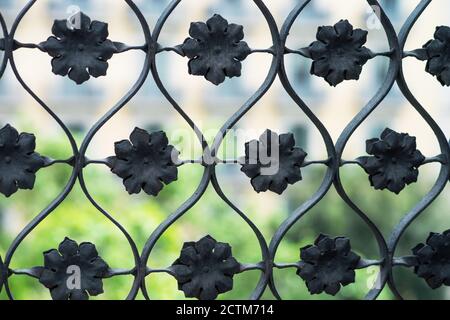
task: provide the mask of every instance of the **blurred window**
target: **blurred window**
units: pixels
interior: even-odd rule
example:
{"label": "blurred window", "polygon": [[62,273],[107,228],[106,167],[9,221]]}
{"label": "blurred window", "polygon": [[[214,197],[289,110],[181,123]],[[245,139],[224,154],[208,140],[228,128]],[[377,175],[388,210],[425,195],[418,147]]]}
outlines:
{"label": "blurred window", "polygon": [[48,4],[50,12],[51,11],[55,11],[57,12],[62,11],[66,11],[67,8],[72,5],[80,7],[81,10],[86,11],[91,8],[92,4],[93,1],[87,0],[50,0]]}
{"label": "blurred window", "polygon": [[145,130],[151,133],[156,132],[163,131],[164,129],[162,124],[160,123],[150,123],[144,126],[144,130]]}
{"label": "blurred window", "polygon": [[[312,19],[319,18],[325,16],[325,12],[321,9],[317,3],[317,1],[311,1],[306,7],[302,13],[304,18]],[[299,4],[298,3],[298,1],[294,1],[295,5]]]}
{"label": "blurred window", "polygon": [[60,86],[60,90],[57,91],[60,92],[62,96],[77,97],[81,97],[90,98],[98,96],[101,94],[101,90],[97,89],[99,88],[94,88],[92,84],[88,82],[83,84],[84,85],[78,85],[72,81],[67,78],[64,78]]}
{"label": "blurred window", "polygon": [[[220,85],[220,90],[218,90],[218,94],[223,97],[232,97],[238,99],[245,96],[246,95],[246,91],[242,84],[242,83],[243,82],[236,78],[232,79],[227,78],[225,82]],[[213,92],[217,93],[217,90]]]}
{"label": "blurred window", "polygon": [[295,88],[301,88],[302,94],[307,95],[313,95],[312,82],[312,77],[310,73],[311,64],[311,60],[305,59],[300,58],[295,60],[293,67],[294,73],[293,83]]}
{"label": "blurred window", "polygon": [[244,2],[241,0],[222,0],[217,2],[208,9],[208,13],[210,16],[216,13],[218,13],[221,15],[231,23],[231,19],[234,17],[239,17],[245,15],[245,9]]}
{"label": "blurred window", "polygon": [[167,5],[168,4],[167,0],[138,0],[134,2],[136,3],[136,4],[143,13],[155,15],[160,15]]}
{"label": "blurred window", "polygon": [[371,129],[369,129],[369,137],[367,138],[376,138],[380,137],[381,133],[387,128],[387,125],[383,122],[379,122],[371,126]]}
{"label": "blurred window", "polygon": [[296,146],[300,147],[305,150],[308,149],[308,135],[309,137],[308,131],[308,127],[304,124],[296,124],[291,128],[291,132],[294,134],[296,142]]}
{"label": "blurred window", "polygon": [[399,0],[383,0],[379,1],[380,4],[387,14],[391,19],[397,17],[398,17],[399,13],[400,13]]}
{"label": "blurred window", "polygon": [[68,127],[72,134],[76,135],[80,135],[84,134],[87,130],[87,128],[85,124],[78,122],[73,122],[68,124]]}
{"label": "blurred window", "polygon": [[0,0],[0,6],[2,10],[6,10],[11,9],[14,7],[14,1],[12,0]]}

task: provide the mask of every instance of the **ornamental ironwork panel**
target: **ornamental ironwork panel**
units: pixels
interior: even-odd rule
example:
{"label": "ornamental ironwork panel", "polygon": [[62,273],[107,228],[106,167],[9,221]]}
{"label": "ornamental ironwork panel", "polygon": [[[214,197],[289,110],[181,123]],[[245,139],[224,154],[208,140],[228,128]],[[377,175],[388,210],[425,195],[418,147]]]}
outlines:
{"label": "ornamental ironwork panel", "polygon": [[[0,70],[2,77],[8,64],[21,85],[64,131],[70,142],[73,154],[70,159],[52,159],[36,152],[36,137],[30,133],[24,133],[14,124],[8,124],[0,130],[0,196],[9,197],[18,191],[34,188],[37,172],[60,162],[73,169],[68,183],[57,198],[19,233],[0,262],[0,284],[11,300],[14,296],[7,279],[19,274],[35,278],[50,291],[51,297],[56,300],[85,300],[103,293],[103,279],[128,275],[135,277],[127,299],[135,299],[139,291],[149,300],[150,294],[145,284],[146,276],[163,272],[175,278],[181,291],[189,298],[212,299],[233,289],[233,276],[252,270],[260,270],[261,276],[249,299],[259,299],[266,290],[270,290],[276,298],[281,299],[273,273],[277,269],[293,268],[312,294],[326,293],[334,296],[341,288],[355,282],[355,270],[376,266],[380,267],[376,285],[367,292],[366,299],[376,299],[387,284],[400,299],[392,269],[399,267],[409,267],[433,289],[450,285],[450,231],[434,233],[411,250],[411,256],[396,256],[396,248],[406,229],[443,191],[450,178],[450,148],[446,135],[410,90],[403,73],[402,60],[410,57],[427,62],[425,70],[444,86],[450,86],[450,26],[438,26],[435,33],[422,48],[406,51],[405,44],[412,28],[432,0],[421,0],[398,34],[377,0],[366,0],[370,7],[379,9],[377,15],[386,34],[389,47],[389,52],[375,52],[366,46],[368,31],[354,28],[345,18],[332,25],[318,27],[316,38],[307,48],[290,49],[286,45],[293,24],[312,0],[300,0],[280,28],[263,0],[252,0],[265,19],[270,31],[271,47],[254,49],[247,44],[244,26],[228,21],[219,12],[206,21],[192,22],[184,43],[170,47],[160,46],[158,39],[168,19],[181,0],[173,0],[164,11],[152,31],[140,8],[131,0],[124,0],[140,22],[145,41],[142,46],[132,46],[109,39],[108,24],[80,12],[78,23],[65,19],[55,21],[47,39],[39,43],[22,43],[16,39],[16,32],[23,19],[37,1],[33,0],[27,3],[10,26],[0,17],[3,36],[0,42],[0,49],[4,54]],[[311,165],[324,166],[327,170],[319,189],[281,224],[270,240],[266,238],[251,220],[224,195],[216,174],[216,167],[222,163],[216,155],[228,132],[267,92],[277,77],[289,95],[320,133],[328,154],[327,160],[311,159],[306,150],[296,142],[293,134],[267,130],[245,145],[245,157],[235,161],[255,191],[282,194],[289,186],[302,181],[302,168]],[[14,53],[24,48],[41,51],[51,56],[51,71],[81,86],[92,77],[106,77],[111,57],[133,49],[145,52],[145,62],[139,77],[131,90],[93,126],[79,146],[66,125],[23,80],[16,66]],[[213,143],[208,144],[202,132],[171,96],[159,76],[156,56],[165,51],[171,51],[186,58],[186,72],[193,76],[200,76],[217,86],[234,77],[239,77],[247,57],[255,53],[266,54],[272,57],[270,69],[262,85],[222,127]],[[132,250],[135,266],[131,269],[111,269],[93,243],[79,243],[67,238],[44,253],[42,265],[16,270],[9,267],[16,250],[25,238],[54,211],[69,194],[77,181],[90,202],[124,234]],[[105,165],[123,181],[124,189],[131,194],[144,193],[155,198],[166,185],[177,182],[178,168],[187,163],[193,163],[204,168],[203,177],[194,194],[155,229],[140,253],[129,232],[101,207],[89,192],[84,179],[84,169],[93,164]],[[259,242],[262,259],[251,264],[243,264],[233,257],[235,253],[230,245],[208,235],[180,245],[180,257],[165,269],[153,269],[147,265],[149,257],[164,232],[200,200],[209,184],[231,209],[237,212],[252,229]],[[297,55],[311,60],[311,75],[323,78],[332,87],[349,80],[358,80],[367,61],[376,58],[389,60],[389,68],[384,81],[375,95],[348,124],[337,140],[333,141],[327,129],[294,89],[286,72],[285,55]],[[87,159],[86,153],[98,131],[134,98],[150,75],[163,95],[195,133],[203,149],[203,157],[199,160],[180,160],[178,150],[171,144],[165,132],[151,132],[138,128],[115,144],[115,154],[103,160]],[[378,244],[379,258],[371,261],[353,252],[350,239],[345,236],[318,235],[314,243],[299,249],[299,256],[286,263],[274,263],[278,248],[288,231],[318,203],[333,187],[341,198],[362,220],[370,229]],[[433,187],[399,223],[389,237],[385,237],[374,222],[352,200],[340,180],[341,167],[360,166],[367,174],[367,182],[375,189],[401,193],[407,185],[417,182],[421,167],[431,163],[439,163],[440,173]],[[426,122],[439,143],[440,155],[423,155],[412,133],[397,132],[388,128],[366,142],[367,154],[353,160],[343,160],[343,153],[354,132],[381,103],[395,83],[409,102]],[[261,156],[275,154],[278,170],[271,171],[273,162]]]}

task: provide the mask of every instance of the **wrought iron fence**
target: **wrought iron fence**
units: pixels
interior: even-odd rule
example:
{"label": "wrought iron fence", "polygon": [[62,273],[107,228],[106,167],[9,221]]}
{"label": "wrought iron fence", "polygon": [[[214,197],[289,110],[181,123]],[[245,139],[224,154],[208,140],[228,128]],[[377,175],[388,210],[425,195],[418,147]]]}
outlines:
{"label": "wrought iron fence", "polygon": [[[286,45],[291,27],[311,0],[303,0],[294,8],[280,29],[262,0],[253,1],[266,20],[272,41],[271,48],[253,49],[246,44],[243,26],[229,22],[218,14],[203,22],[192,22],[186,42],[172,47],[161,47],[158,40],[167,20],[181,0],[173,0],[162,14],[152,32],[139,7],[131,0],[125,1],[139,20],[146,42],[141,46],[131,46],[108,39],[108,25],[80,13],[69,19],[56,20],[51,31],[53,35],[41,43],[21,43],[14,37],[23,18],[37,1],[28,1],[9,29],[1,15],[0,21],[3,32],[0,49],[5,52],[0,71],[1,76],[9,64],[20,84],[64,131],[71,145],[73,156],[66,160],[49,158],[35,152],[35,135],[20,132],[9,124],[0,130],[0,193],[7,198],[21,189],[33,189],[36,172],[58,163],[72,167],[71,177],[61,194],[31,221],[18,235],[9,248],[1,265],[1,283],[11,300],[13,296],[8,284],[8,278],[21,274],[36,278],[49,289],[53,299],[85,299],[103,293],[102,279],[132,274],[135,280],[126,299],[135,299],[139,291],[149,300],[144,278],[160,271],[174,276],[185,296],[201,299],[215,299],[220,294],[233,289],[233,275],[253,270],[261,271],[260,279],[250,298],[259,299],[268,286],[276,298],[281,299],[273,275],[273,269],[293,268],[305,282],[311,294],[326,293],[334,296],[342,287],[355,282],[355,270],[375,266],[379,267],[378,279],[366,295],[366,299],[376,299],[387,283],[397,298],[401,298],[393,278],[393,268],[410,267],[434,289],[442,285],[450,285],[450,230],[441,234],[433,233],[408,256],[398,257],[395,253],[400,239],[407,228],[442,192],[449,180],[450,147],[445,134],[409,89],[401,67],[403,59],[411,57],[427,62],[426,71],[437,78],[443,86],[450,86],[450,26],[437,27],[434,38],[418,50],[406,51],[404,47],[413,26],[432,0],[422,0],[397,34],[383,9],[376,0],[366,0],[376,13],[387,36],[390,48],[389,52],[374,52],[365,46],[368,31],[354,28],[347,20],[341,20],[333,26],[319,26],[315,40],[308,48],[290,49]],[[296,145],[293,133],[278,134],[267,129],[260,138],[247,144],[245,158],[234,162],[248,176],[255,191],[282,193],[288,186],[302,181],[301,168],[311,165],[326,166],[327,170],[319,189],[284,221],[270,240],[265,238],[253,222],[223,193],[216,175],[216,167],[224,162],[217,157],[217,152],[229,130],[266,94],[277,76],[285,90],[319,131],[326,146],[328,160],[309,159],[307,153]],[[106,76],[109,59],[114,55],[133,50],[145,51],[146,57],[141,74],[131,90],[93,126],[79,146],[63,121],[32,90],[22,78],[16,66],[14,52],[25,48],[43,51],[52,57],[52,71],[57,75],[66,76],[81,86],[92,77]],[[219,85],[228,78],[240,76],[243,61],[251,54],[262,53],[272,56],[270,69],[262,86],[221,128],[213,144],[209,145],[200,130],[169,93],[159,76],[155,57],[163,51],[171,51],[189,59],[188,68],[190,74]],[[44,266],[12,270],[9,265],[20,243],[64,201],[77,181],[89,201],[124,234],[134,255],[135,267],[129,270],[111,268],[99,255],[94,244],[76,242],[66,237],[57,248],[44,252]],[[125,189],[131,194],[143,192],[155,198],[164,186],[177,180],[178,167],[187,163],[193,163],[204,167],[203,177],[194,194],[153,231],[141,253],[126,229],[98,204],[89,191],[84,179],[84,168],[93,164],[103,164],[123,180]],[[227,205],[249,225],[259,241],[262,259],[251,264],[241,264],[233,257],[231,246],[207,236],[196,242],[185,243],[177,260],[165,269],[154,269],[148,266],[149,255],[164,232],[198,202],[210,184]],[[178,161],[178,151],[171,145],[164,132],[148,132],[136,127],[129,139],[115,143],[115,155],[103,160],[87,159],[86,153],[95,134],[136,95],[150,74],[164,96],[195,133],[205,153],[201,160]],[[335,143],[325,127],[293,88],[286,72],[285,55],[297,55],[312,60],[311,74],[322,78],[334,87],[347,80],[358,80],[366,61],[376,58],[390,60],[385,80],[374,97],[350,122]],[[309,212],[334,187],[344,202],[369,226],[378,244],[380,258],[370,261],[353,252],[348,238],[319,235],[314,243],[301,249],[301,261],[281,264],[274,262],[280,242],[293,225]],[[386,189],[397,194],[407,185],[417,181],[420,167],[433,162],[441,164],[440,174],[431,190],[397,225],[389,238],[385,238],[376,225],[350,198],[340,180],[340,171],[343,166],[360,166],[365,170],[374,189]],[[430,127],[439,143],[441,155],[426,157],[420,152],[415,137],[386,128],[377,138],[366,141],[368,155],[349,161],[342,158],[347,143],[354,132],[379,105],[396,82],[405,97]],[[276,153],[277,171],[267,173],[274,160],[264,162],[261,155]]]}

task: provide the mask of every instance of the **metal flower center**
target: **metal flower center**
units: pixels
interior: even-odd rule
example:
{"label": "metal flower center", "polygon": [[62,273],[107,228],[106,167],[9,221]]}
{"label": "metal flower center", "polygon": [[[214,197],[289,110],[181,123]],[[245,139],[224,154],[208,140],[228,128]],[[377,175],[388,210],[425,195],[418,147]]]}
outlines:
{"label": "metal flower center", "polygon": [[346,48],[342,47],[339,47],[334,50],[336,50],[336,54],[340,56],[343,56],[347,54],[348,50]]}
{"label": "metal flower center", "polygon": [[222,50],[220,46],[215,46],[217,47],[214,47],[212,51],[214,55],[220,55],[222,52]]}
{"label": "metal flower center", "polygon": [[202,272],[203,273],[207,274],[208,273],[210,272],[210,268],[208,266],[204,266],[206,267],[203,267]]}
{"label": "metal flower center", "polygon": [[352,53],[352,48],[344,46],[335,46],[337,47],[333,47],[329,48],[330,52],[329,50],[330,58],[333,59],[338,59],[347,58],[348,55]]}
{"label": "metal flower center", "polygon": [[10,164],[12,162],[12,158],[10,156],[6,156],[5,158],[4,156],[4,160],[6,164]]}
{"label": "metal flower center", "polygon": [[151,160],[147,157],[145,157],[143,161],[144,165],[146,165],[146,166],[151,164]]}

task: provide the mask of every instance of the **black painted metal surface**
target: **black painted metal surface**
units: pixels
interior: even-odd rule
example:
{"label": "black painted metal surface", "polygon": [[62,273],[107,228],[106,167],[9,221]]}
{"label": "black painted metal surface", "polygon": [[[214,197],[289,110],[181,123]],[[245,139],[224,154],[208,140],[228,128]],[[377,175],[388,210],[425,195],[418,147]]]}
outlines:
{"label": "black painted metal surface", "polygon": [[[349,21],[341,20],[334,25],[319,27],[315,40],[309,47],[296,50],[285,47],[291,27],[311,0],[303,0],[294,8],[280,29],[262,0],[252,0],[266,19],[273,45],[267,49],[252,49],[247,45],[243,28],[217,14],[205,22],[193,22],[187,33],[190,37],[182,44],[171,47],[160,47],[158,40],[168,18],[182,0],[175,0],[164,10],[152,33],[140,9],[130,0],[125,1],[139,20],[146,43],[141,46],[131,46],[108,39],[108,25],[81,14],[81,25],[72,29],[65,19],[55,21],[50,38],[38,44],[23,44],[15,39],[15,33],[23,18],[37,1],[31,0],[21,11],[9,30],[1,14],[0,21],[3,32],[0,48],[5,53],[0,69],[0,78],[9,64],[22,87],[40,104],[65,132],[74,154],[69,160],[51,159],[35,153],[35,137],[8,125],[0,130],[0,196],[8,197],[22,189],[33,189],[36,172],[57,163],[64,163],[72,168],[71,178],[58,197],[20,232],[7,251],[4,262],[0,261],[0,281],[11,300],[14,296],[8,285],[8,278],[18,274],[36,278],[50,290],[53,299],[85,299],[103,293],[102,278],[133,274],[134,282],[126,299],[134,299],[140,290],[147,299],[151,297],[145,285],[145,278],[152,273],[163,272],[174,276],[185,296],[214,300],[219,294],[232,290],[234,274],[258,269],[262,276],[249,299],[259,299],[267,287],[281,300],[273,274],[273,269],[294,268],[305,282],[311,294],[324,292],[334,295],[344,286],[355,282],[355,269],[379,266],[378,280],[365,297],[375,300],[386,285],[401,299],[391,271],[398,266],[409,267],[432,288],[450,284],[450,233],[434,234],[413,249],[411,256],[399,257],[395,255],[398,242],[407,228],[442,192],[449,180],[450,147],[445,134],[409,89],[401,67],[403,59],[409,57],[427,61],[426,70],[444,86],[450,86],[450,27],[438,27],[433,39],[422,48],[411,51],[404,50],[410,30],[432,0],[422,0],[398,34],[377,0],[366,0],[370,6],[380,8],[380,19],[390,46],[389,52],[376,53],[365,47],[367,31],[353,28]],[[95,163],[107,166],[122,179],[129,194],[143,192],[156,197],[166,184],[177,182],[177,167],[187,162],[178,161],[178,151],[171,145],[163,131],[150,133],[136,127],[128,139],[115,143],[115,155],[103,160],[88,160],[85,155],[95,134],[136,95],[149,75],[153,77],[160,91],[196,134],[204,152],[204,159],[188,161],[204,167],[203,177],[194,194],[153,231],[141,253],[126,229],[98,204],[90,194],[83,175],[84,168]],[[228,132],[268,91],[277,76],[293,100],[320,132],[328,153],[327,160],[309,159],[306,151],[297,145],[292,134],[278,134],[268,130],[247,144],[245,159],[236,162],[257,193],[271,191],[281,195],[291,184],[302,183],[301,168],[310,165],[327,166],[327,171],[321,185],[314,195],[294,211],[282,224],[271,239],[266,239],[251,220],[225,196],[216,175],[216,154]],[[53,57],[51,68],[55,74],[67,77],[81,85],[92,77],[107,76],[108,60],[114,55],[131,50],[143,50],[146,54],[143,69],[132,89],[91,128],[80,147],[64,123],[26,84],[19,73],[14,60],[14,51],[25,48],[41,50]],[[259,53],[271,55],[272,61],[268,74],[261,87],[221,128],[213,144],[209,145],[200,130],[167,91],[159,76],[155,56],[164,51],[172,51],[189,59],[187,71],[220,86],[228,78],[241,76],[242,64],[249,55]],[[129,270],[111,269],[93,244],[76,242],[67,238],[55,249],[44,252],[44,265],[13,271],[9,265],[19,245],[69,194],[77,181],[90,202],[125,235],[134,254],[135,267]],[[259,241],[262,259],[252,264],[241,264],[234,258],[231,246],[209,236],[185,243],[177,260],[164,270],[148,268],[148,259],[157,242],[166,230],[200,200],[209,183],[230,208],[235,211],[251,228]],[[294,90],[286,73],[285,58],[289,53],[312,59],[311,74],[322,78],[334,87],[347,80],[357,80],[368,59],[389,59],[390,63],[385,80],[374,97],[350,122],[335,143],[326,128]],[[352,252],[349,238],[319,235],[315,243],[301,249],[300,262],[281,264],[274,263],[279,245],[286,233],[322,199],[332,187],[371,230],[379,246],[379,260],[367,260]],[[368,174],[368,182],[376,189],[386,189],[398,194],[409,184],[416,182],[420,167],[433,162],[441,164],[441,171],[432,189],[400,222],[388,238],[384,237],[375,224],[350,198],[340,180],[340,168],[348,165],[361,166]],[[367,142],[367,155],[351,161],[343,160],[342,155],[352,134],[378,106],[390,91],[396,81],[403,94],[433,131],[440,145],[441,154],[427,158],[420,151],[413,136],[388,129]],[[280,170],[271,174],[262,174],[268,165],[259,158],[252,158],[252,147],[274,153],[270,140],[277,140]],[[81,279],[72,278],[79,271]]]}

